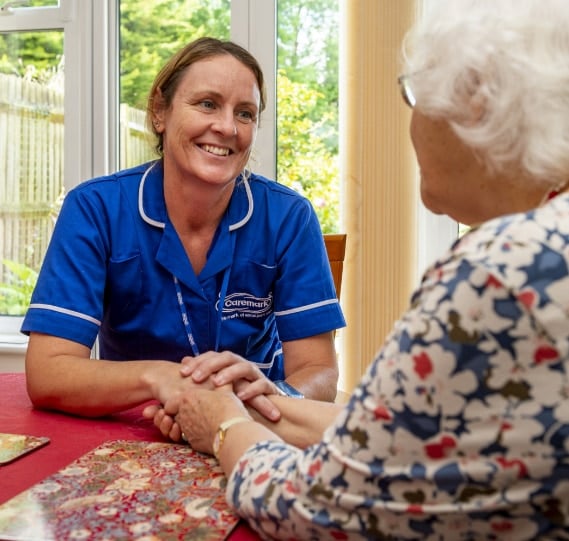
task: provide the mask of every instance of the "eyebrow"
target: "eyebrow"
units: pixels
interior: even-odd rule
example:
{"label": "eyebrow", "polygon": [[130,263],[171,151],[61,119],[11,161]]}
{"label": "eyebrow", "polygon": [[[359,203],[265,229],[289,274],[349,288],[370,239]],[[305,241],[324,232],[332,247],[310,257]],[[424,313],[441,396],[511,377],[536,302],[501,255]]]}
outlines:
{"label": "eyebrow", "polygon": [[[201,97],[212,96],[218,99],[223,99],[223,94],[213,90],[200,90],[191,93],[190,96],[197,98]],[[252,101],[243,101],[238,103],[238,105],[245,106],[251,106],[257,109],[259,108],[259,103]]]}

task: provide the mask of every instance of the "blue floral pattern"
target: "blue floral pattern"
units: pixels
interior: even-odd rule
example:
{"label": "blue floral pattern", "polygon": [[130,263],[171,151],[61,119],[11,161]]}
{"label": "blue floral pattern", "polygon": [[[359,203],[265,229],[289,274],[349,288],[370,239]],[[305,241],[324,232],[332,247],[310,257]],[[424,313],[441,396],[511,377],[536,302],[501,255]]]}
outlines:
{"label": "blue floral pattern", "polygon": [[337,420],[326,432],[322,442],[303,451],[280,442],[262,442],[248,450],[231,475],[226,498],[264,538],[332,540],[350,539],[493,540],[569,539],[569,196],[559,196],[546,206],[524,214],[516,214],[487,222],[459,239],[445,257],[428,269],[406,312],[393,331]]}

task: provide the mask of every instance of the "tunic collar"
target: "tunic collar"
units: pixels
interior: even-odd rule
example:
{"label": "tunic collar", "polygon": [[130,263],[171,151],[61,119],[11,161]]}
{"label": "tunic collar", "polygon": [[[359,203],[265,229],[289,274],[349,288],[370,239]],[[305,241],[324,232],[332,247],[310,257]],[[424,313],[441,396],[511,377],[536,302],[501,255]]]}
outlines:
{"label": "tunic collar", "polygon": [[[157,160],[150,165],[141,178],[138,195],[138,207],[141,218],[150,225],[164,229],[168,218],[163,189],[163,169],[161,160]],[[248,179],[241,175],[237,179],[225,216],[222,221],[223,226],[227,227],[230,232],[240,228],[248,222],[254,210],[254,202]]]}

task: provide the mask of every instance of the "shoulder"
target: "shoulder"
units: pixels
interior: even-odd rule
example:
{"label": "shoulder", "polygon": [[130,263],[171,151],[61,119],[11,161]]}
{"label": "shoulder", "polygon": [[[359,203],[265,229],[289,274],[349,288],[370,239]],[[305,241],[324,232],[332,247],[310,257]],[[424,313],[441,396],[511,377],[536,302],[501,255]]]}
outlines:
{"label": "shoulder", "polygon": [[528,268],[543,257],[547,257],[551,261],[556,260],[558,265],[566,266],[569,262],[569,196],[565,200],[523,213],[508,215],[486,222],[457,241],[453,249],[453,254],[505,270],[516,268]]}
{"label": "shoulder", "polygon": [[94,191],[100,191],[127,188],[130,186],[138,186],[140,180],[153,162],[139,165],[135,167],[118,171],[111,174],[92,178],[82,182],[69,191],[70,194],[77,194],[86,193]]}
{"label": "shoulder", "polygon": [[288,199],[293,202],[295,201],[309,203],[307,198],[291,188],[274,180],[269,179],[261,175],[252,173],[248,179],[252,191],[254,195],[260,195],[264,194],[267,197],[278,199]]}

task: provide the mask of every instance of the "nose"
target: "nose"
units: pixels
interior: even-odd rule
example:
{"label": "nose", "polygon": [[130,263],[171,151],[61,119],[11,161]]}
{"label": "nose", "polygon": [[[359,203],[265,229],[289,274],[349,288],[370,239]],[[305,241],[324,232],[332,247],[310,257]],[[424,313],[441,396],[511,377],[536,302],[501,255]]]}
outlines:
{"label": "nose", "polygon": [[224,110],[219,112],[212,127],[216,131],[222,134],[227,137],[237,135],[237,127],[236,120],[232,111],[226,111]]}

